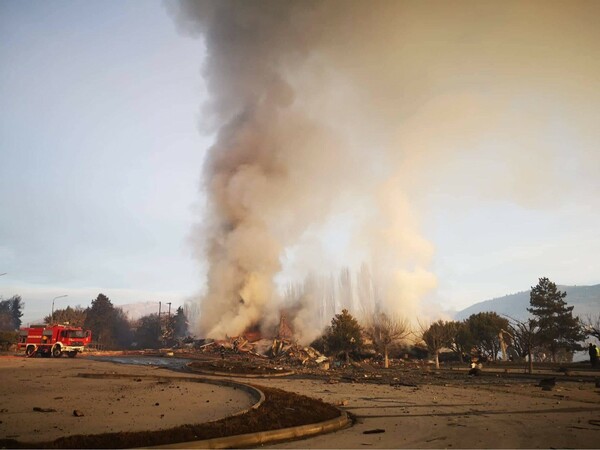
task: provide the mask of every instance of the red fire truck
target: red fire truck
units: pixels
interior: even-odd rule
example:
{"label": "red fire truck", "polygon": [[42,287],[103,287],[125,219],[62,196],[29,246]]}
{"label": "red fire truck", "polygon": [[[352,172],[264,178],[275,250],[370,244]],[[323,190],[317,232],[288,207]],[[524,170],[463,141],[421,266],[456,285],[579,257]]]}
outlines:
{"label": "red fire truck", "polygon": [[78,352],[82,352],[86,346],[91,342],[91,331],[87,330],[85,331],[80,327],[75,327],[67,325],[54,325],[50,326],[40,325],[32,325],[34,326],[20,329],[19,335],[18,350],[24,350],[27,356],[31,357],[39,354],[44,357],[60,357],[64,352],[71,358],[75,357]]}

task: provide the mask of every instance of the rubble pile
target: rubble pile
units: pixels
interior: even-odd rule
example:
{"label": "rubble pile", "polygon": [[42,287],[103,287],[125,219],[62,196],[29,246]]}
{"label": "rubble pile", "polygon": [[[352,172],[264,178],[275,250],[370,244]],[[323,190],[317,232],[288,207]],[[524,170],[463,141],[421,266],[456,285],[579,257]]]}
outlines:
{"label": "rubble pile", "polygon": [[329,358],[328,358],[312,347],[302,347],[292,342],[284,340],[279,340],[275,339],[270,350],[270,357],[283,363],[294,366],[303,366],[315,368],[319,368],[325,370],[329,369]]}

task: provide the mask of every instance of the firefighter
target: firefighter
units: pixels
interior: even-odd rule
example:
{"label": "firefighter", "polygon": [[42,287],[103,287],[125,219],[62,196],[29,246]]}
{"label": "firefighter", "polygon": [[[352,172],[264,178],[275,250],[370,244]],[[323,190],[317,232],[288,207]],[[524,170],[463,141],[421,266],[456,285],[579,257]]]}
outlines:
{"label": "firefighter", "polygon": [[598,353],[600,349],[595,345],[591,343],[590,342],[588,349],[588,351],[592,368],[595,368],[597,364],[598,358]]}

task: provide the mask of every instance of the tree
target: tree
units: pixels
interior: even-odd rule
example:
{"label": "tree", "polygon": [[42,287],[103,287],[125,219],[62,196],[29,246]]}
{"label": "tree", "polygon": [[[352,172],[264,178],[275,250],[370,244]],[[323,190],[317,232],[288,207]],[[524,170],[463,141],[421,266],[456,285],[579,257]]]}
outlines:
{"label": "tree", "polygon": [[344,352],[347,364],[350,360],[349,353],[358,350],[362,347],[362,341],[361,328],[356,319],[345,309],[340,314],[335,315],[332,320],[331,325],[328,331],[326,340],[330,350],[337,352]]}
{"label": "tree", "polygon": [[381,313],[374,316],[367,328],[367,333],[372,340],[377,349],[384,354],[384,367],[389,368],[389,347],[394,343],[404,338],[410,334],[409,324],[407,320],[393,315],[389,315]]}
{"label": "tree", "polygon": [[90,329],[94,340],[108,348],[121,348],[129,346],[131,338],[130,327],[126,317],[122,310],[113,306],[109,298],[100,293],[96,299],[92,301],[91,306],[86,309],[86,317],[84,323],[84,327]]}
{"label": "tree", "polygon": [[21,310],[25,307],[20,295],[15,295],[8,300],[0,300],[0,331],[14,331],[20,328],[22,323],[21,318],[23,314]]}
{"label": "tree", "polygon": [[555,284],[547,278],[540,278],[538,284],[531,288],[530,299],[531,308],[526,309],[534,316],[533,324],[539,328],[538,336],[540,345],[547,349],[552,354],[552,361],[556,362],[558,352],[562,349],[571,352],[583,349],[578,343],[584,339],[584,334],[579,319],[572,316],[573,306],[568,306],[564,300],[566,293],[558,290]]}
{"label": "tree", "polygon": [[421,327],[422,333],[421,338],[425,343],[430,354],[434,356],[436,369],[439,369],[439,353],[441,349],[448,346],[450,339],[450,328],[447,322],[439,320],[433,323],[426,328],[423,326]]}
{"label": "tree", "polygon": [[464,362],[464,355],[469,354],[471,349],[475,344],[474,339],[466,322],[467,321],[451,321],[446,323],[448,334],[448,347],[458,356],[461,363]]}
{"label": "tree", "polygon": [[585,335],[593,337],[600,341],[600,312],[597,316],[593,317],[591,315],[587,317],[583,323],[584,327]]}
{"label": "tree", "polygon": [[188,336],[189,332],[188,326],[189,327],[187,318],[181,305],[176,311],[175,315],[173,317],[173,324],[174,336],[177,340]]}
{"label": "tree", "polygon": [[508,325],[513,339],[513,344],[518,353],[523,356],[527,355],[528,359],[528,371],[531,375],[533,372],[533,352],[535,347],[537,346],[538,334],[540,330],[536,322],[531,318],[526,321],[520,321],[516,319],[510,319],[513,321]]}
{"label": "tree", "polygon": [[161,328],[158,315],[156,314],[152,314],[141,317],[138,322],[137,328],[135,332],[135,341],[139,348],[148,348],[155,349],[160,347],[161,342]]}
{"label": "tree", "polygon": [[[85,323],[86,315],[86,310],[80,306],[76,306],[74,309],[67,305],[67,308],[54,311],[54,322],[62,324],[67,323],[72,326],[83,327]],[[52,320],[52,315],[49,315],[44,318],[44,323],[50,324]]]}
{"label": "tree", "polygon": [[507,319],[500,316],[494,312],[483,312],[471,315],[466,322],[474,343],[480,354],[485,355],[494,360],[496,360],[499,352],[501,349],[499,334],[508,328],[509,323]]}

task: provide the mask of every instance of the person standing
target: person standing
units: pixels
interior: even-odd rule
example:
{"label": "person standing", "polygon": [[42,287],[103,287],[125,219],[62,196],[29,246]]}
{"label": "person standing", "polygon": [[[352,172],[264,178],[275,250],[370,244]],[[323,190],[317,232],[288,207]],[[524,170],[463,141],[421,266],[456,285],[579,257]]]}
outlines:
{"label": "person standing", "polygon": [[599,349],[594,344],[590,343],[588,349],[588,351],[592,368],[595,368],[597,364],[598,358],[598,353]]}

